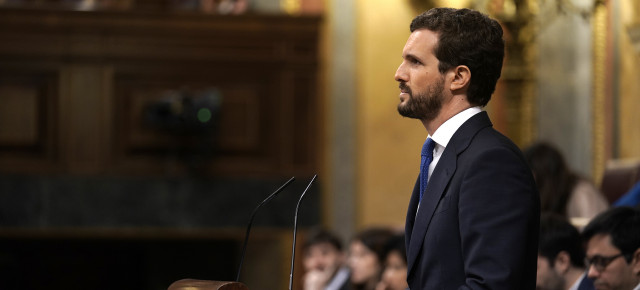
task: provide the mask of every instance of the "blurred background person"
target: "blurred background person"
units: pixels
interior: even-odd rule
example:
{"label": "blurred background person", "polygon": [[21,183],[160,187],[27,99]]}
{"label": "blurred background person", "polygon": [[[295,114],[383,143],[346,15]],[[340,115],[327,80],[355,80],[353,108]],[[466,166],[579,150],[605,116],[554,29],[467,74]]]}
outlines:
{"label": "blurred background person", "polygon": [[385,245],[394,234],[390,229],[382,228],[369,228],[357,234],[352,240],[350,244],[348,263],[351,273],[351,282],[353,289],[360,290],[374,290],[381,277],[383,266]]}
{"label": "blurred background person", "polygon": [[532,145],[525,150],[524,154],[533,172],[540,196],[541,204],[541,212],[551,212],[559,214],[570,219],[577,218],[583,218],[590,219],[599,213],[607,209],[609,205],[606,199],[594,185],[587,179],[580,176],[572,171],[567,165],[561,152],[549,143],[541,142]]}
{"label": "blurred background person", "polygon": [[304,280],[304,290],[343,290],[350,289],[349,276],[349,270],[346,266],[346,256],[343,250],[341,241],[335,234],[323,229],[317,229],[309,234],[303,246],[303,263],[305,271]]}
{"label": "blurred background person", "polygon": [[584,263],[585,256],[580,235],[577,229],[564,217],[557,214],[549,213],[542,213],[540,223],[540,230],[536,287],[539,290],[588,290],[595,289],[592,281],[586,278]]}
{"label": "blurred background person", "polygon": [[404,290],[409,288],[407,281],[407,262],[405,242],[405,237],[404,233],[402,233],[392,237],[387,243],[385,250],[384,268],[381,280],[376,287],[376,290]]}
{"label": "blurred background person", "polygon": [[583,240],[586,244],[586,260],[588,277],[593,280],[596,289],[621,290],[640,290],[640,209],[628,207],[615,207],[595,217],[585,228],[583,232]]}

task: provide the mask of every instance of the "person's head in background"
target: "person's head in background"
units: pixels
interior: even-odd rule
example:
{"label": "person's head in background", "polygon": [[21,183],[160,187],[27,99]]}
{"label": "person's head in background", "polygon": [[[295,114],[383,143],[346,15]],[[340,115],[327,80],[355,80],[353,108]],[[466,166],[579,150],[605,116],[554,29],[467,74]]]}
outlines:
{"label": "person's head in background", "polygon": [[[557,214],[549,213],[542,213],[540,221],[540,232],[538,250],[538,263],[537,272],[536,289],[543,290],[561,290],[568,289],[575,283],[582,278],[584,271],[584,251],[580,234],[576,228],[564,217]],[[584,283],[591,283],[591,281],[584,281]]]}
{"label": "person's head in background", "polygon": [[567,165],[561,152],[553,146],[545,142],[541,142],[532,145],[527,148],[523,152],[528,163],[532,170],[540,196],[541,202],[541,212],[551,212],[566,216],[567,203],[574,187],[578,181],[578,177],[571,171]]}
{"label": "person's head in background", "polygon": [[640,209],[628,207],[616,207],[608,210],[595,217],[583,230],[583,240],[586,244],[586,256],[588,277],[594,280],[595,289],[626,290],[637,289],[640,285]]}
{"label": "person's head in background", "polygon": [[305,272],[316,271],[322,271],[320,272],[330,271],[328,278],[331,278],[340,267],[345,264],[346,256],[343,250],[341,241],[338,237],[326,230],[322,229],[318,229],[311,232],[306,239],[303,245],[303,264]]}
{"label": "person's head in background", "polygon": [[357,234],[352,240],[350,244],[348,263],[351,273],[351,282],[354,286],[354,289],[374,289],[380,279],[383,267],[384,255],[384,248],[388,240],[393,236],[393,232],[389,229],[383,228],[369,228]]}
{"label": "person's head in background", "polygon": [[384,268],[381,280],[376,290],[404,290],[409,288],[407,281],[407,261],[405,243],[405,236],[403,233],[394,236],[390,238],[385,247],[385,253]]}

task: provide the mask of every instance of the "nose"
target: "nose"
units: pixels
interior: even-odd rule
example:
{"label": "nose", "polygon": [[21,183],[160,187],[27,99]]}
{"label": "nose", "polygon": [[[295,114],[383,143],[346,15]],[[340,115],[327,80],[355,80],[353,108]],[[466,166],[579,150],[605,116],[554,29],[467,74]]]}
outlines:
{"label": "nose", "polygon": [[592,265],[590,265],[587,270],[588,271],[587,276],[588,278],[593,279],[597,278],[599,276],[600,272]]}
{"label": "nose", "polygon": [[406,63],[403,61],[398,68],[395,74],[394,79],[399,82],[407,82],[408,80],[408,76],[406,72],[404,64]]}
{"label": "nose", "polygon": [[326,268],[327,262],[326,264],[326,259],[323,259],[322,257],[317,259],[316,259],[314,264],[314,268],[322,270],[322,269]]}
{"label": "nose", "polygon": [[383,270],[382,277],[382,281],[388,282],[389,281],[390,281],[393,275],[391,272],[392,271],[388,268],[384,268]]}

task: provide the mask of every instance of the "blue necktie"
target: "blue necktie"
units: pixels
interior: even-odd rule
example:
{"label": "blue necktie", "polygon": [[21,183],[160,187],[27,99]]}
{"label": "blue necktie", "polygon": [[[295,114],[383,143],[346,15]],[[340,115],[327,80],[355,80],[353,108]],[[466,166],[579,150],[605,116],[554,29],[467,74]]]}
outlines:
{"label": "blue necktie", "polygon": [[420,183],[420,197],[419,201],[421,202],[425,190],[427,186],[428,180],[428,176],[429,166],[433,159],[433,150],[436,144],[431,138],[427,138],[422,148],[421,157]]}

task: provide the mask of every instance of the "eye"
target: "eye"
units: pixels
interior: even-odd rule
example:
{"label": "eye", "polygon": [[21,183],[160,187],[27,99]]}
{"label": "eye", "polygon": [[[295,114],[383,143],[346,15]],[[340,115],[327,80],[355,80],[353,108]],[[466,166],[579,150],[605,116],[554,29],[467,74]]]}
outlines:
{"label": "eye", "polygon": [[407,59],[410,63],[415,64],[422,64],[419,60],[414,57],[410,56],[408,56]]}

